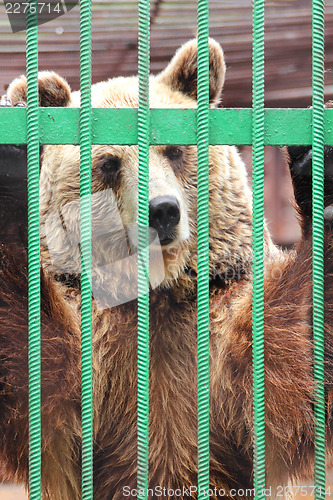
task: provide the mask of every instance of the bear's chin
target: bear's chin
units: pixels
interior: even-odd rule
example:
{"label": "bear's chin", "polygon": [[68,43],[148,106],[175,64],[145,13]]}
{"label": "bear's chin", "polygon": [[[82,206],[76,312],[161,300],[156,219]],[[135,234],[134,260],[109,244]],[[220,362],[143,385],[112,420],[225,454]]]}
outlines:
{"label": "bear's chin", "polygon": [[164,266],[165,277],[163,281],[160,286],[163,287],[170,287],[173,283],[173,282],[178,280],[180,276],[184,271],[190,259],[190,250],[187,242],[181,242],[176,240],[165,248],[162,247],[162,251]]}

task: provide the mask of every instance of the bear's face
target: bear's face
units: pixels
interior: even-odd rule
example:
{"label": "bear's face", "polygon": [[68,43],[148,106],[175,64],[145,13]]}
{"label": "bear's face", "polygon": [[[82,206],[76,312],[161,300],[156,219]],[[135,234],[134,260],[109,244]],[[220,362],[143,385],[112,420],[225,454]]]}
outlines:
{"label": "bear's face", "polygon": [[[183,273],[196,272],[196,256],[197,152],[195,146],[150,146],[149,165],[150,274],[152,285],[169,285],[176,280],[180,280]],[[136,261],[128,260],[137,250],[138,188],[138,146],[96,145],[92,147],[92,219],[93,241],[93,273],[99,283],[108,282],[108,288],[119,289],[119,278],[124,284],[124,276],[136,269]],[[57,272],[76,274],[80,272],[80,174],[80,150],[78,146],[45,146],[43,150],[41,172],[41,218],[43,253],[45,262]],[[251,260],[251,205],[245,169],[235,148],[227,146],[210,147],[210,260],[211,271],[228,273],[235,266]],[[163,72],[150,80],[150,107],[163,108],[195,108],[197,85],[197,41],[190,41],[181,48]],[[133,77],[112,79],[92,86],[92,107],[138,107],[138,79]],[[71,92],[66,82],[53,73],[41,73],[39,84],[41,106],[50,104],[54,93],[54,105],[77,107],[81,104],[79,92]],[[216,42],[210,39],[209,50],[210,59],[209,72],[210,105],[215,106],[219,99],[224,80],[225,68],[222,50]],[[9,86],[8,96],[14,102],[24,100],[26,91],[25,78],[21,77]],[[115,262],[121,271],[115,273]],[[114,285],[109,284],[111,273]]]}

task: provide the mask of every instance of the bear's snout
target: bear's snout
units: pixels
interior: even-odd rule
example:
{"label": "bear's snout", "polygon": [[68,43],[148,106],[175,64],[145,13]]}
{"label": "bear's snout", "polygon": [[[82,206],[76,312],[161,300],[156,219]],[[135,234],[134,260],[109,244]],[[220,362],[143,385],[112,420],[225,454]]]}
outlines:
{"label": "bear's snout", "polygon": [[177,199],[173,196],[161,196],[152,199],[149,203],[149,226],[157,231],[160,240],[160,244],[163,246],[167,245],[175,239],[176,235],[174,230],[180,220],[180,207]]}

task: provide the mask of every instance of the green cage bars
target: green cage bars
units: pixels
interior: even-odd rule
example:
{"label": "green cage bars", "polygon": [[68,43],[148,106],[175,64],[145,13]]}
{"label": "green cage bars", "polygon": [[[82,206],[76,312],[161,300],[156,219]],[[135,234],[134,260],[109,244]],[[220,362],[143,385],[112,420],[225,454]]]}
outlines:
{"label": "green cage bars", "polygon": [[92,142],[91,121],[91,1],[81,1],[80,6],[80,86],[81,90],[80,113],[80,202],[81,224],[81,354],[82,406],[82,500],[89,500],[93,498],[93,388],[92,365],[92,321],[91,256],[92,245],[91,230],[91,146]]}
{"label": "green cage bars", "polygon": [[38,80],[38,39],[37,14],[29,12],[27,18],[26,55],[27,77],[27,151],[28,173],[28,268],[29,278],[28,293],[29,315],[29,349],[28,354],[29,362],[29,484],[30,498],[36,499],[41,497],[41,373],[40,350],[41,346],[40,329],[40,260],[39,207],[39,143]]}
{"label": "green cage bars", "polygon": [[264,497],[265,477],[264,314],[263,215],[264,145],[313,144],[313,299],[314,375],[317,382],[315,445],[316,454],[315,475],[315,499],[323,498],[325,494],[325,444],[323,286],[323,144],[333,145],[333,109],[324,110],[324,0],[313,0],[313,109],[264,109],[264,0],[253,0],[253,109],[225,109],[209,110],[209,60],[208,56],[209,10],[208,0],[198,0],[198,110],[162,110],[149,108],[149,82],[150,0],[139,0],[139,109],[91,109],[91,0],[80,0],[80,53],[81,109],[51,109],[38,108],[38,38],[37,15],[27,11],[27,109],[1,109],[2,129],[0,133],[0,143],[28,144],[28,168],[29,344],[29,419],[30,423],[29,468],[30,472],[29,499],[41,499],[40,332],[39,162],[39,144],[79,144],[81,153],[81,241],[82,289],[82,499],[93,499],[93,395],[92,372],[91,273],[91,144],[137,144],[139,148],[139,204],[138,213],[139,235],[138,270],[138,489],[144,491],[148,488],[149,454],[149,287],[148,210],[149,146],[157,144],[197,144],[198,168],[198,313],[198,474],[199,500],[203,499],[209,486],[209,334],[208,239],[209,224],[208,203],[208,146],[218,144],[253,145],[253,397],[255,437],[254,448],[254,484],[257,500]]}

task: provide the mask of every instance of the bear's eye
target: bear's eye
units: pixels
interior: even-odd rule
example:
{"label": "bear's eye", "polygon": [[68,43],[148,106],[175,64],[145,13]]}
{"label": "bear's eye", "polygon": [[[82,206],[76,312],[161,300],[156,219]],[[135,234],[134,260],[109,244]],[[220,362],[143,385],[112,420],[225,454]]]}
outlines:
{"label": "bear's eye", "polygon": [[121,160],[119,157],[115,156],[111,156],[109,157],[108,157],[101,163],[100,168],[102,172],[109,175],[118,172],[121,166]]}
{"label": "bear's eye", "polygon": [[174,161],[178,160],[182,157],[183,153],[183,150],[178,146],[168,146],[165,151],[165,155],[169,160]]}

